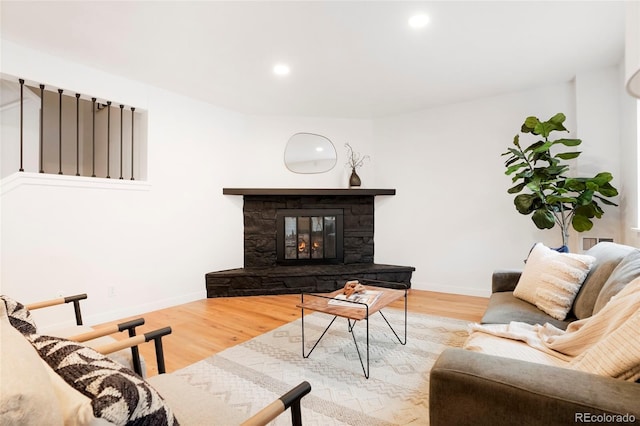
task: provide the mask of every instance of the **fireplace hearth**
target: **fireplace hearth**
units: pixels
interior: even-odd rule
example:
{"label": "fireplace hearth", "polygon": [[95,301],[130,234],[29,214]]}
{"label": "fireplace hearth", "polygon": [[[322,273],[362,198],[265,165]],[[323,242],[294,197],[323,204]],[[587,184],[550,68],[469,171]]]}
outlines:
{"label": "fireplace hearth", "polygon": [[415,267],[374,264],[374,198],[379,195],[395,195],[395,190],[361,189],[245,189],[223,188],[223,195],[243,195],[244,237],[244,268],[212,272],[205,274],[207,297],[275,294],[332,291],[343,286],[345,281],[354,278],[372,279],[384,281],[401,282],[410,286],[411,275]]}

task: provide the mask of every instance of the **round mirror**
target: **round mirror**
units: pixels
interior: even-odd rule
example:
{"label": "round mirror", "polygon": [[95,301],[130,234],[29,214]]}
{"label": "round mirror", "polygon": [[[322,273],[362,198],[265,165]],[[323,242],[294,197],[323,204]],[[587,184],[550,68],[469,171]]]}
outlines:
{"label": "round mirror", "polygon": [[337,154],[334,146],[328,138],[320,135],[308,133],[295,133],[289,140],[286,146],[284,160],[286,167],[294,173],[309,174],[326,172],[332,169],[335,165],[337,161]]}

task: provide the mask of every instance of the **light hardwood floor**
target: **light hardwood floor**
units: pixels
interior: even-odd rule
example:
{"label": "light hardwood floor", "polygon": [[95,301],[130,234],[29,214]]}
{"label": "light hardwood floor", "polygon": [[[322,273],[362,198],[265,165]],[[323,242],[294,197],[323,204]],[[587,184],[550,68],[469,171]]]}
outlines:
{"label": "light hardwood floor", "polygon": [[[300,295],[277,295],[275,296],[262,296],[215,298],[206,299],[139,315],[145,318],[145,325],[139,328],[139,334],[167,326],[172,327],[172,333],[162,339],[167,373],[184,367],[292,321],[300,317],[300,309],[295,306],[300,300]],[[473,321],[479,321],[488,303],[486,298],[437,293],[412,289],[408,292],[408,311]],[[146,360],[148,376],[157,375],[157,370],[154,345],[149,342],[140,346],[140,352]],[[400,300],[389,306],[400,308],[404,301]],[[113,324],[135,318],[131,317],[108,323]],[[121,333],[115,338],[126,338],[126,333]]]}

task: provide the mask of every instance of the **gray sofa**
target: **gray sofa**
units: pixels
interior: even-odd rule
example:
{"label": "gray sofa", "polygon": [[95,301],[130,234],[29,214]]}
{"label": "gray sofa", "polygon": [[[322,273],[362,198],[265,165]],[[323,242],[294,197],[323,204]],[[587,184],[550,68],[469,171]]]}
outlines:
{"label": "gray sofa", "polygon": [[[640,424],[640,383],[633,383],[582,372],[458,349],[448,349],[441,354],[431,370],[429,400],[431,425],[496,425],[517,423],[521,425],[563,425],[604,420],[599,423]],[[597,259],[583,284],[565,321],[555,320],[533,305],[512,296],[521,272],[513,270],[495,271],[492,280],[492,295],[481,322],[488,324],[503,324],[515,321],[537,324],[551,323],[563,329],[572,321],[589,317],[597,312],[628,283],[640,275],[640,250],[616,243],[600,243],[586,252]]]}

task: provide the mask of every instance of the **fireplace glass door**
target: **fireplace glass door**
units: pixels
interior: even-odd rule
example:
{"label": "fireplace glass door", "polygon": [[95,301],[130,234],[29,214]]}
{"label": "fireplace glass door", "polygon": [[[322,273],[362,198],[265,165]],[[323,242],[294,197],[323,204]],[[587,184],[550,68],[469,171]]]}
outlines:
{"label": "fireplace glass door", "polygon": [[277,242],[277,259],[280,264],[336,263],[343,262],[342,247],[342,210],[338,209],[286,209],[278,211],[277,218],[278,225]]}

